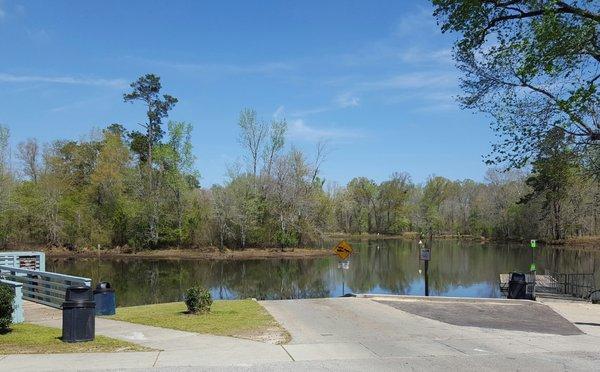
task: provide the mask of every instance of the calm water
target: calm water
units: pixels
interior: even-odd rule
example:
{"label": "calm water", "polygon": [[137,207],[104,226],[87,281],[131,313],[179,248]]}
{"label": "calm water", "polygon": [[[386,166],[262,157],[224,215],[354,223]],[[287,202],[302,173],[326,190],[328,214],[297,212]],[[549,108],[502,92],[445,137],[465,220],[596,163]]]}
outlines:
{"label": "calm water", "polygon": [[[195,260],[115,259],[48,259],[47,270],[92,278],[95,283],[100,280],[110,281],[117,290],[117,301],[119,306],[166,302],[180,300],[183,292],[192,285],[199,284],[210,287],[215,298],[237,298],[280,299],[341,296],[344,292],[402,294],[422,295],[424,291],[424,277],[418,270],[423,268],[418,259],[418,248],[415,242],[395,240],[352,241],[356,253],[351,257],[348,271],[338,268],[338,261],[335,257],[301,260],[202,261]],[[434,243],[430,265],[430,291],[432,295],[482,297],[501,297],[498,287],[498,274],[513,271],[527,271],[531,262],[531,250],[526,244],[482,244],[469,242],[439,241]],[[549,270],[564,272],[592,272],[600,268],[600,253],[575,250],[537,248],[535,259],[539,274]]]}

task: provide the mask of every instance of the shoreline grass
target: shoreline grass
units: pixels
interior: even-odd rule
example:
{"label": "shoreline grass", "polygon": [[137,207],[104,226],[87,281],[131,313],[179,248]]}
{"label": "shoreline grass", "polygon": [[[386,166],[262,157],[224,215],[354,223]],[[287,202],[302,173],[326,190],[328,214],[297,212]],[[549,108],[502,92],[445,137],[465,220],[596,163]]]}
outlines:
{"label": "shoreline grass", "polygon": [[117,308],[115,315],[106,318],[134,323],[198,333],[245,338],[274,343],[286,343],[289,339],[289,335],[266,310],[256,300],[218,300],[213,303],[210,313],[193,315],[186,312],[186,305],[182,302],[157,304]]}
{"label": "shoreline grass", "polygon": [[112,352],[149,351],[152,349],[132,343],[103,336],[96,336],[94,341],[75,343],[67,343],[61,341],[62,332],[61,329],[48,327],[27,323],[13,324],[11,327],[12,331],[4,334],[0,334],[0,355],[17,354],[38,354],[69,353]]}

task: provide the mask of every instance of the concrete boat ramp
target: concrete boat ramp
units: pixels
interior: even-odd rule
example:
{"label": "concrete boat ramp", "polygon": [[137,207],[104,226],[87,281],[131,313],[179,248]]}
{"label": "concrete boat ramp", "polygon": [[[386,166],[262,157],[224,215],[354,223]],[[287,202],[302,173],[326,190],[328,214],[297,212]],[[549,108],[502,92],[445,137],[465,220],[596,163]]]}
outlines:
{"label": "concrete boat ramp", "polygon": [[[226,370],[278,371],[353,370],[530,370],[598,370],[600,366],[600,306],[587,303],[549,300],[543,303],[517,300],[430,298],[396,296],[362,296],[353,298],[265,301],[260,303],[292,334],[292,340],[283,346],[227,337],[203,335],[101,319],[97,319],[97,333],[138,343],[157,349],[152,352],[139,352],[0,356],[0,370],[12,371],[73,370],[151,370],[178,371],[215,369]],[[28,303],[26,319],[50,326],[60,326],[60,313]]]}

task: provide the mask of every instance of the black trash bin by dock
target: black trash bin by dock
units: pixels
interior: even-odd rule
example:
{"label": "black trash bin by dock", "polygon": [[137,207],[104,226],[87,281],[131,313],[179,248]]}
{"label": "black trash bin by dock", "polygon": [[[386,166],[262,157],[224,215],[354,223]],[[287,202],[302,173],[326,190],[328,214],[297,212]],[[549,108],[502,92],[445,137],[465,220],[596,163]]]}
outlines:
{"label": "black trash bin by dock", "polygon": [[95,315],[114,315],[116,306],[115,290],[112,288],[110,283],[106,282],[100,282],[96,287],[93,293],[94,295],[94,300],[96,304],[95,311]]}
{"label": "black trash bin by dock", "polygon": [[509,299],[529,299],[527,292],[527,284],[526,275],[523,273],[514,272],[509,274],[508,292],[507,297]]}
{"label": "black trash bin by dock", "polygon": [[95,334],[95,303],[93,300],[93,293],[90,287],[81,286],[83,287],[71,287],[67,288],[65,296],[65,301],[62,305],[62,342],[81,342],[94,340]]}

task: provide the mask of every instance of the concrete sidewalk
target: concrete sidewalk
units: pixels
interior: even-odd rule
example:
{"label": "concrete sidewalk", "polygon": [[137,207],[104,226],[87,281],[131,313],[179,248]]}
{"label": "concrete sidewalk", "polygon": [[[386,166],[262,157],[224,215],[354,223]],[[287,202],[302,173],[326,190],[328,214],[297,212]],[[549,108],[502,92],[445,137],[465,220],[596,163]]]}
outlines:
{"label": "concrete sidewalk", "polygon": [[[275,345],[240,339],[191,333],[97,318],[97,334],[127,340],[160,350],[149,352],[139,352],[0,356],[0,370],[146,370],[151,368],[167,371],[203,370],[209,368],[224,370],[275,371],[283,369],[297,371],[332,370],[443,370],[451,369],[492,370],[526,369],[547,370],[594,370],[600,365],[600,334],[593,324],[600,319],[600,306],[583,304],[561,303],[538,304],[530,302],[488,300],[428,299],[386,296],[371,298],[336,298],[261,302],[292,335],[292,341],[286,345]],[[553,312],[555,308],[565,319],[588,324],[576,326],[585,333],[563,336],[564,329],[542,328],[546,333],[502,329],[496,328],[488,314],[496,314],[503,305],[511,308],[508,313],[518,317],[519,310],[535,307],[535,314],[546,318],[561,319],[561,327],[573,325]],[[60,311],[29,303],[26,309],[28,320],[43,325],[60,327]],[[448,312],[464,314],[480,327],[451,324],[445,321]],[[427,318],[413,313],[416,306],[427,313]]]}
{"label": "concrete sidewalk", "polygon": [[[41,371],[39,370],[74,369],[83,370],[105,368],[145,368],[167,366],[171,367],[182,366],[241,366],[261,363],[291,361],[290,357],[280,345],[271,344],[237,338],[194,333],[136,324],[96,317],[96,334],[129,341],[158,350],[154,352],[91,353],[79,354],[15,355],[0,357],[0,369],[11,368]],[[31,302],[25,302],[25,315],[28,322],[52,327],[61,328],[61,311]]]}

